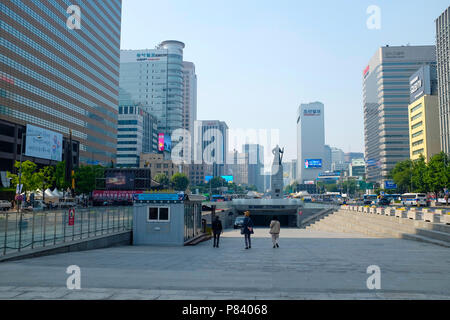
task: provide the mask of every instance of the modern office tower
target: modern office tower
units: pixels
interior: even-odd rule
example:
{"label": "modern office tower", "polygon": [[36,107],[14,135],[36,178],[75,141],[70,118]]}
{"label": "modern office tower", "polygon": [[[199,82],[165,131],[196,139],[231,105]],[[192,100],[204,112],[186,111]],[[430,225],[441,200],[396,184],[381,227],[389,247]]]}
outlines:
{"label": "modern office tower", "polygon": [[363,72],[363,95],[366,177],[367,181],[382,184],[387,180],[390,172],[396,163],[409,158],[409,147],[408,108],[410,96],[409,77],[423,65],[431,65],[436,63],[436,53],[435,46],[386,46],[378,49]]}
{"label": "modern office tower", "polygon": [[436,19],[436,41],[437,63],[438,90],[440,134],[440,140],[441,150],[450,155],[450,6]]}
{"label": "modern office tower", "polygon": [[161,42],[155,49],[131,50],[120,50],[120,87],[127,91],[135,102],[140,103],[147,112],[157,118],[158,129],[167,136],[171,136],[172,132],[183,127],[183,50],[185,46],[181,41],[170,40]]}
{"label": "modern office tower", "polygon": [[346,163],[345,158],[345,154],[342,149],[337,148],[333,147],[331,148],[332,156],[332,160],[331,171],[345,171],[348,167],[348,163]]}
{"label": "modern office tower", "polygon": [[227,172],[226,167],[226,159],[228,151],[228,127],[225,122],[217,120],[198,120],[194,122],[194,154],[193,156],[195,165],[205,163],[212,166],[212,174],[214,177],[223,175]]}
{"label": "modern office tower", "polygon": [[248,169],[248,186],[255,186],[259,192],[264,192],[264,146],[257,144],[244,144],[242,147],[242,152],[249,154]]}
{"label": "modern office tower", "polygon": [[[197,119],[197,76],[195,73],[195,65],[191,62],[183,61],[183,115],[183,123],[182,127],[190,133],[191,151],[192,156],[193,149],[194,123]],[[187,140],[186,138],[184,146],[184,149],[188,147]]]}
{"label": "modern office tower", "polygon": [[117,146],[117,165],[120,167],[139,167],[141,153],[156,153],[158,146],[158,135],[156,118],[145,111],[142,106],[134,102],[127,93],[120,89],[119,102],[118,127]]}
{"label": "modern office tower", "polygon": [[438,124],[439,120],[439,107],[437,91],[437,74],[435,66],[423,66],[415,73],[410,78],[410,98],[411,102],[408,108],[409,112],[409,126],[410,156],[411,160],[418,160],[422,154],[427,162],[434,154],[440,153],[440,132]]}
{"label": "modern office tower", "polygon": [[320,101],[307,104],[301,104],[297,113],[297,155],[298,181],[300,184],[309,183],[316,180],[318,174],[324,171],[323,166],[325,153],[324,122],[324,105]]}
{"label": "modern office tower", "polygon": [[330,146],[329,145],[325,145],[324,148],[324,156],[323,167],[324,171],[331,171],[332,159],[332,150]]}
{"label": "modern office tower", "polygon": [[289,174],[290,181],[289,184],[291,184],[297,180],[297,160],[295,159],[293,160],[291,160],[291,166]]}
{"label": "modern office tower", "polygon": [[359,158],[361,159],[354,158],[356,159],[352,159],[350,164],[349,165],[349,176],[354,177],[358,177],[364,179],[365,175],[365,163],[364,158]]}
{"label": "modern office tower", "polygon": [[344,161],[349,164],[351,163],[353,159],[363,159],[364,157],[364,153],[358,152],[349,152],[344,154]]}
{"label": "modern office tower", "polygon": [[[27,1],[11,0],[0,2],[0,119],[21,126],[31,124],[60,133],[67,139],[72,131],[72,139],[79,141],[80,162],[85,163],[96,161],[105,165],[116,161],[118,91],[119,80],[121,18],[121,0],[101,1],[96,2],[76,0],[69,2],[55,0],[39,1]],[[0,160],[6,165],[11,164],[20,157],[20,151],[21,130],[13,143],[13,149],[0,154]],[[72,13],[68,14],[69,5],[78,5],[81,11],[81,28],[77,29],[77,24]],[[25,156],[24,160],[34,160]]]}
{"label": "modern office tower", "polygon": [[190,185],[193,186],[199,185],[206,182],[206,176],[210,176],[212,175],[210,171],[211,167],[205,164],[190,164],[186,166],[189,168],[189,177]]}

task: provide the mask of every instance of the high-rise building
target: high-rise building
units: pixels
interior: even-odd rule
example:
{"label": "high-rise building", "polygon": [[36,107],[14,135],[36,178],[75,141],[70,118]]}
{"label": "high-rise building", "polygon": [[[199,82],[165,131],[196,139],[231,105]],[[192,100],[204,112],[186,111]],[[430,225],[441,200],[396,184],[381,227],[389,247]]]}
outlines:
{"label": "high-rise building", "polygon": [[324,156],[323,167],[324,171],[329,171],[331,170],[332,160],[332,150],[330,146],[329,145],[325,145],[324,148]]}
{"label": "high-rise building", "polygon": [[[191,62],[183,61],[183,79],[184,91],[183,97],[184,101],[183,106],[183,128],[190,133],[191,151],[191,155],[193,151],[194,124],[197,119],[197,76],[195,72],[195,65]],[[188,147],[186,142],[184,148]],[[184,141],[188,141],[187,139]]]}
{"label": "high-rise building", "polygon": [[440,152],[440,130],[437,124],[439,121],[439,109],[437,91],[437,75],[435,66],[423,66],[415,73],[410,78],[410,85],[411,103],[409,106],[409,128],[410,156],[411,160],[415,160],[419,159],[420,155],[424,155],[426,162],[434,155]]}
{"label": "high-rise building", "polygon": [[[27,1],[12,0],[0,2],[0,119],[21,126],[31,124],[60,133],[67,139],[71,130],[73,139],[79,141],[79,154],[81,163],[88,163],[94,160],[105,165],[116,160],[118,94],[119,80],[121,17],[121,0],[102,1],[98,2],[75,0],[69,2],[56,0],[38,1]],[[0,155],[2,166],[10,166],[21,155],[14,151]],[[72,13],[75,5],[81,9],[81,26],[79,29]],[[16,151],[21,138],[20,132],[13,143]]]}
{"label": "high-rise building", "polygon": [[355,177],[359,177],[363,179],[365,176],[365,163],[364,158],[359,158],[361,159],[354,158],[356,159],[352,159],[350,164],[349,165],[349,176]]}
{"label": "high-rise building", "polygon": [[200,164],[205,163],[212,166],[212,174],[214,177],[223,175],[227,172],[226,167],[226,160],[228,152],[228,127],[225,122],[217,120],[198,120],[194,122],[194,150],[193,159],[195,164]]}
{"label": "high-rise building", "polygon": [[183,127],[183,100],[184,96],[183,87],[183,50],[185,46],[181,41],[169,40],[161,43],[154,49],[132,50],[120,50],[120,87],[127,91],[135,102],[140,103],[149,114],[154,115],[157,119],[158,130],[165,135],[170,136],[174,130],[179,129]]}
{"label": "high-rise building", "polygon": [[441,150],[450,155],[450,6],[436,19],[436,41],[437,63],[438,92],[439,108],[440,138]]}
{"label": "high-rise building", "polygon": [[301,184],[312,181],[315,181],[318,176],[318,174],[324,171],[323,165],[325,153],[324,112],[324,105],[320,101],[307,104],[301,104],[297,113],[297,159],[298,181]]}
{"label": "high-rise building", "polygon": [[376,182],[380,184],[387,180],[390,172],[397,162],[409,158],[409,147],[408,108],[410,96],[409,79],[411,75],[419,69],[422,65],[435,64],[436,51],[434,46],[386,46],[378,49],[363,72],[363,95],[366,177],[369,182]]}
{"label": "high-rise building", "polygon": [[264,146],[257,144],[244,144],[242,148],[242,152],[249,154],[248,161],[248,186],[255,186],[259,192],[264,192]]}

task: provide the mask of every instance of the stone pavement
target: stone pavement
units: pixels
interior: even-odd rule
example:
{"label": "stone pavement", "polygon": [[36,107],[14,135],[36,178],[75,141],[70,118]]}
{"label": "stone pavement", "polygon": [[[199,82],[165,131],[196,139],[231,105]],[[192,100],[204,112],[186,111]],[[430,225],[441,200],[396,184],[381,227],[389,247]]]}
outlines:
{"label": "stone pavement", "polygon": [[[332,233],[293,229],[282,229],[279,249],[273,249],[268,229],[255,229],[251,249],[244,250],[244,240],[237,230],[226,230],[221,239],[220,248],[213,248],[211,241],[201,243],[196,246],[180,247],[128,246],[60,254],[24,260],[0,263],[0,299],[183,299],[265,300],[284,299],[450,299],[450,252],[448,248],[407,240],[370,238],[360,235]],[[66,285],[68,265],[78,265],[81,269],[81,290],[67,290]],[[366,271],[369,265],[378,265],[381,270],[381,290],[369,290],[365,284],[369,275]]]}

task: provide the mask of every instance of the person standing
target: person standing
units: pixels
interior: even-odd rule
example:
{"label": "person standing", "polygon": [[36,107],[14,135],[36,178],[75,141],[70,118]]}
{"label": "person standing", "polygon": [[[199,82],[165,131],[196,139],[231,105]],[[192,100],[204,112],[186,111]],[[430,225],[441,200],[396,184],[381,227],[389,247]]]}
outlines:
{"label": "person standing", "polygon": [[280,231],[280,222],[279,222],[277,217],[275,215],[270,223],[270,233],[272,237],[273,247],[274,248],[279,248],[278,242]]}
{"label": "person standing", "polygon": [[216,216],[214,221],[212,223],[212,229],[214,237],[214,243],[213,247],[219,247],[220,234],[221,234],[223,229],[221,221],[219,218],[219,216]]}
{"label": "person standing", "polygon": [[245,240],[245,249],[247,249],[251,248],[251,239],[250,235],[254,233],[253,228],[253,223],[250,217],[250,211],[247,211],[243,214],[245,214],[245,217],[243,222],[242,233],[244,234]]}

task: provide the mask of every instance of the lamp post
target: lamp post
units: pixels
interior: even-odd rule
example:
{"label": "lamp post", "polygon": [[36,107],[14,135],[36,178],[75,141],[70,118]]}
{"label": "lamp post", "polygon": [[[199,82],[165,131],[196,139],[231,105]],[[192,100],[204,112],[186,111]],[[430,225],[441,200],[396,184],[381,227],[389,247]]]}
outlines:
{"label": "lamp post", "polygon": [[[20,199],[22,188],[21,184],[22,170],[22,162],[24,142],[24,138],[26,135],[26,133],[22,132],[21,143],[20,163],[19,170],[19,185],[18,189],[19,193],[19,199]],[[21,247],[22,227],[22,222],[23,218],[21,209],[20,208],[22,204],[22,200],[18,200],[20,204],[18,204],[17,209],[18,213],[20,213],[19,228],[19,241],[18,250],[20,253]],[[29,137],[32,136],[36,137],[41,140],[41,135],[28,135]]]}

